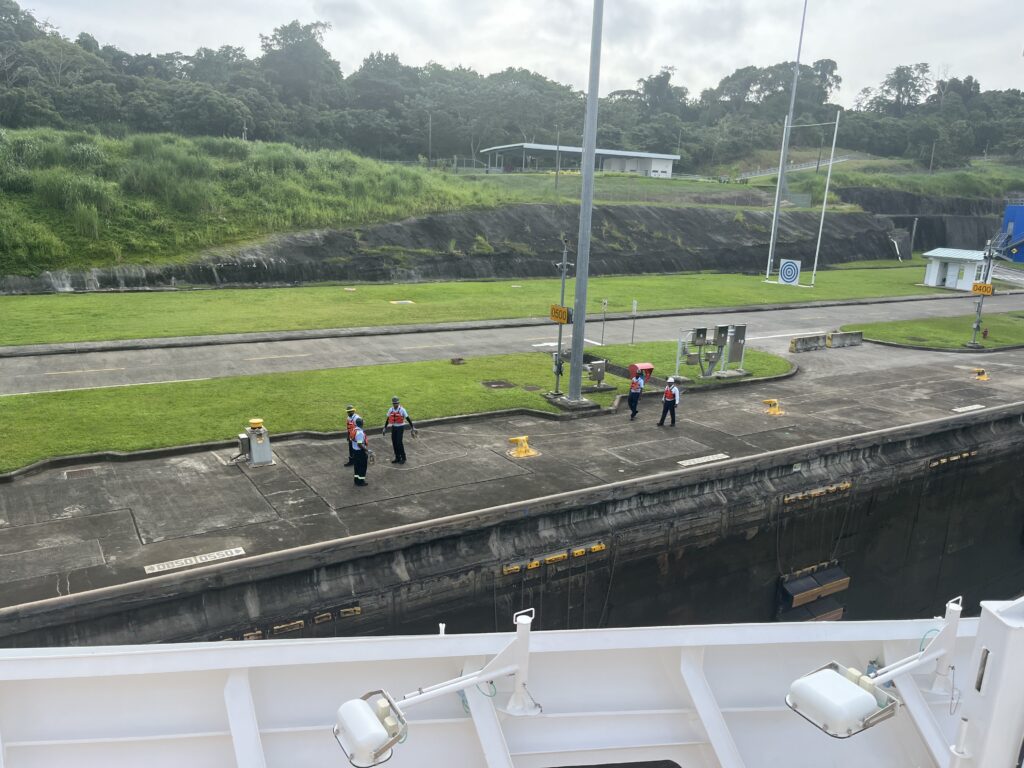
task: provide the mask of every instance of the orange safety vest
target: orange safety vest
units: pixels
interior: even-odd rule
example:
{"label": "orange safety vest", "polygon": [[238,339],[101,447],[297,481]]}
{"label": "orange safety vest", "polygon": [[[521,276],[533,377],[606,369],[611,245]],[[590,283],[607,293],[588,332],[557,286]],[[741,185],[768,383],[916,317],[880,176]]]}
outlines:
{"label": "orange safety vest", "polygon": [[630,392],[639,392],[642,388],[641,383],[642,379],[638,376],[631,379],[630,384]]}
{"label": "orange safety vest", "polygon": [[350,416],[347,419],[347,428],[348,436],[350,440],[354,440],[356,433],[357,425],[354,417]]}
{"label": "orange safety vest", "polygon": [[402,413],[401,408],[397,409],[393,407],[389,409],[387,416],[387,423],[393,426],[404,426],[405,418]]}
{"label": "orange safety vest", "polygon": [[664,394],[664,399],[666,402],[670,401],[675,402],[675,396],[672,390],[672,387],[666,387]]}

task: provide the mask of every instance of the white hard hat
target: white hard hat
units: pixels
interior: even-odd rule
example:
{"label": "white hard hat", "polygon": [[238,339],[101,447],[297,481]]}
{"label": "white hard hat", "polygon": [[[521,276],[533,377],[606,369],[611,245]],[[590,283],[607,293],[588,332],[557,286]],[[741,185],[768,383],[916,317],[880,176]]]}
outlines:
{"label": "white hard hat", "polygon": [[668,377],[667,382],[670,384],[674,383],[674,381],[675,381],[673,377]]}

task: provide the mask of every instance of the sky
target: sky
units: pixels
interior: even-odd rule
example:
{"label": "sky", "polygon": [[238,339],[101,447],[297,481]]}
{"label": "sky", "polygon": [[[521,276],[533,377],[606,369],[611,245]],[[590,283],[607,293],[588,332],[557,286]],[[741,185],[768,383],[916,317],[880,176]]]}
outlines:
{"label": "sky", "polygon": [[[259,36],[293,20],[330,22],[324,44],[347,75],[372,51],[395,52],[404,63],[418,67],[432,60],[448,67],[462,65],[486,74],[512,66],[530,69],[582,90],[587,82],[593,5],[592,0],[256,0],[19,0],[21,5],[72,39],[81,31],[133,53],[192,52],[199,47],[242,46],[253,56],[259,55]],[[929,62],[935,76],[976,76],[984,89],[1024,88],[1024,13],[1012,0],[809,0],[801,62],[827,58],[837,61],[843,84],[836,100],[849,107],[863,87],[876,87],[896,65]],[[803,4],[800,0],[605,0],[600,93],[633,87],[638,79],[674,66],[673,84],[687,86],[694,96],[740,67],[794,60]]]}

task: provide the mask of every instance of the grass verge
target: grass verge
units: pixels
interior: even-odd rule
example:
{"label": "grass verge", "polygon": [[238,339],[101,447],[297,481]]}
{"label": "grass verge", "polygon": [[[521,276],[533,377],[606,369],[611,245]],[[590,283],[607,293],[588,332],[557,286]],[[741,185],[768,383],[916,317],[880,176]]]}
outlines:
{"label": "grass verge", "polygon": [[[100,451],[132,451],[231,439],[251,416],[263,417],[272,434],[304,430],[329,431],[342,429],[345,404],[354,403],[369,425],[371,444],[381,445],[374,429],[381,426],[392,395],[399,394],[414,421],[463,414],[525,408],[556,412],[540,394],[553,384],[548,353],[522,354],[473,358],[458,366],[435,361],[215,379],[203,381],[0,397],[0,472],[6,472],[46,458]],[[626,361],[636,354],[658,360],[672,343],[608,349]],[[611,375],[607,380],[617,391],[588,396],[603,406],[611,405],[616,395],[628,390],[628,381]],[[787,361],[747,350],[749,368],[762,358],[774,358],[757,369],[766,371]],[[484,386],[483,381],[505,380],[516,386],[496,389]]]}
{"label": "grass verge", "polygon": [[[608,345],[595,352],[616,364],[626,366],[635,362],[650,362],[654,367],[654,374],[661,379],[675,374],[676,352],[677,347],[676,342],[645,342],[632,345]],[[792,364],[787,360],[778,356],[748,348],[744,355],[744,367],[751,375],[743,380],[781,375],[791,370]],[[687,388],[697,388],[711,384],[721,384],[722,380],[711,378],[701,378],[699,367],[682,364],[679,370],[680,375],[692,379],[692,384],[688,384]]]}
{"label": "grass verge", "polygon": [[[536,280],[385,285],[323,286],[300,288],[219,290],[155,293],[69,294],[0,297],[0,345],[13,345],[233,333],[410,324],[547,316],[549,304],[558,302],[559,280]],[[628,312],[634,298],[642,311],[902,296],[942,292],[917,285],[924,277],[920,265],[886,269],[849,269],[820,271],[813,291],[765,283],[760,276],[709,273],[591,278],[588,293],[588,312],[600,314],[602,299],[608,298],[608,312]],[[567,285],[567,303],[572,305],[573,285]],[[395,304],[391,301],[409,301],[413,304]]]}
{"label": "grass verge", "polygon": [[[843,326],[843,330],[863,331],[866,339],[940,349],[958,349],[971,340],[974,314],[956,317],[867,324],[854,324]],[[990,349],[1024,344],[1024,312],[1003,313],[983,315],[982,328],[989,331],[987,340],[980,333],[977,342]]]}

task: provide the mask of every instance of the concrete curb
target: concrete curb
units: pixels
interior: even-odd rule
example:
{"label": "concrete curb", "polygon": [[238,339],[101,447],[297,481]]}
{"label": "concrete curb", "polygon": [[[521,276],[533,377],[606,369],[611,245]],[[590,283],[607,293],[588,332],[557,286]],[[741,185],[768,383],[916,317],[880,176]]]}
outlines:
{"label": "concrete curb", "polygon": [[[397,326],[384,326],[247,333],[215,335],[10,346],[0,347],[0,359],[7,358],[111,351],[194,347],[314,339],[381,336],[404,334],[528,327],[548,325],[552,322],[547,318],[513,318],[503,320],[475,321]],[[929,300],[966,300],[970,295],[925,294],[911,296],[722,307],[711,307],[639,312],[637,318],[677,317],[714,314],[726,314],[840,306],[870,305]],[[624,320],[632,318],[631,313],[615,313],[607,316],[608,320]],[[601,315],[588,315],[587,322],[595,322],[601,319]],[[1003,291],[998,295],[1018,295],[1024,291]]]}
{"label": "concrete curb", "polygon": [[[19,478],[44,470],[76,466],[97,462],[126,462],[169,457],[229,448],[237,444],[235,440],[223,440],[204,443],[188,444],[136,451],[104,451],[55,457],[44,459],[6,473],[0,473],[0,485],[12,482]],[[627,395],[619,394],[609,407],[583,411],[554,413],[527,408],[519,408],[490,412],[452,416],[415,422],[425,427],[455,424],[497,417],[518,416],[528,416],[554,421],[568,421],[601,415],[617,413],[620,407],[627,399]],[[769,377],[721,381],[684,389],[688,393],[780,380],[795,376],[800,368],[793,362],[791,370],[783,374]],[[341,430],[332,432],[302,431],[272,434],[273,441],[278,442],[302,439],[325,440],[341,439]],[[658,393],[644,393],[651,397]]]}
{"label": "concrete curb", "polygon": [[883,346],[922,351],[951,353],[958,354],[988,354],[1015,350],[1024,349],[1024,344],[1019,344],[995,348],[968,349],[966,348],[943,348],[915,345],[905,344],[894,342],[871,339],[865,337],[864,342]]}

